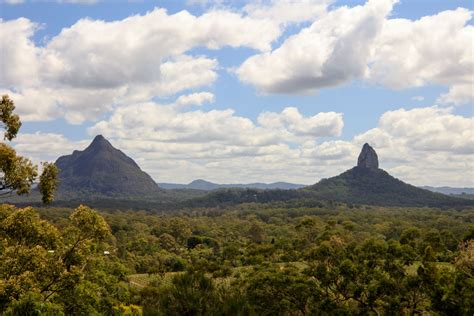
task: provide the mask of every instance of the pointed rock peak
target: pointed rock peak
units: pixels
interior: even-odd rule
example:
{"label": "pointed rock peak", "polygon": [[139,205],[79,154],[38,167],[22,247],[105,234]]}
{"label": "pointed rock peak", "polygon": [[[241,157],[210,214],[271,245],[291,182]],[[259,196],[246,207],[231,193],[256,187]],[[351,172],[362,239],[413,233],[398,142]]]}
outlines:
{"label": "pointed rock peak", "polygon": [[90,148],[108,148],[113,147],[108,140],[101,135],[96,135],[89,147]]}
{"label": "pointed rock peak", "polygon": [[379,165],[378,161],[378,157],[374,149],[367,143],[365,143],[359,156],[357,166],[360,167],[374,169],[378,169]]}

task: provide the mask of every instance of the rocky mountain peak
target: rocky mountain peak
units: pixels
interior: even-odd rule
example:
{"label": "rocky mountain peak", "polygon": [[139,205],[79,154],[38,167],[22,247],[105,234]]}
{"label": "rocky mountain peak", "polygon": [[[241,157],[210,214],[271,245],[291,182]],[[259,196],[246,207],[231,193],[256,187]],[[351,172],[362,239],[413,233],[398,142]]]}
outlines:
{"label": "rocky mountain peak", "polygon": [[368,143],[365,143],[359,156],[357,166],[359,167],[373,169],[378,169],[379,166],[377,153],[375,151]]}
{"label": "rocky mountain peak", "polygon": [[155,193],[159,189],[157,185],[150,176],[140,169],[133,159],[129,157],[117,148],[113,147],[111,143],[101,135],[97,135],[89,146],[83,151],[76,150],[70,155],[62,156],[57,159],[56,164],[60,170],[59,175],[59,191],[68,192],[74,192],[78,191],[111,196],[115,195],[123,197],[128,196],[135,196]]}
{"label": "rocky mountain peak", "polygon": [[113,148],[113,147],[108,140],[101,135],[97,135],[93,140],[89,146],[88,148],[93,148],[102,149],[109,148]]}

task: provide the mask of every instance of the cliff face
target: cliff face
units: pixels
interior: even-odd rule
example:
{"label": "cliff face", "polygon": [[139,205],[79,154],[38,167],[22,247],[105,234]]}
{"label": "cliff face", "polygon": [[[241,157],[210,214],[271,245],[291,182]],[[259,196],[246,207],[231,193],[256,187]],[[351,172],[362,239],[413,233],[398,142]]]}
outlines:
{"label": "cliff face", "polygon": [[376,152],[375,151],[369,144],[365,143],[363,146],[362,150],[358,158],[357,166],[359,167],[373,169],[378,169],[379,167],[378,157]]}

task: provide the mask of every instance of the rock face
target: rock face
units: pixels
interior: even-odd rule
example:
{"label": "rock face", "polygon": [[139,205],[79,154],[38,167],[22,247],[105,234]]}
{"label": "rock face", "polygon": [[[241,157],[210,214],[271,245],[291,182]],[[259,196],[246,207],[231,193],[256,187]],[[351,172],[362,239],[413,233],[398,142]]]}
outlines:
{"label": "rock face", "polygon": [[357,167],[367,168],[372,169],[378,169],[379,165],[378,161],[378,157],[374,149],[367,143],[365,143],[359,156],[358,159]]}
{"label": "rock face", "polygon": [[103,136],[99,135],[94,138],[92,143],[83,151],[74,151],[71,155],[63,156],[57,159],[56,164],[60,170],[59,177],[59,191],[78,192],[89,192],[93,194],[112,196],[124,196],[149,194],[159,190],[158,186],[150,176],[141,170],[134,160],[127,156],[121,151],[115,148]]}

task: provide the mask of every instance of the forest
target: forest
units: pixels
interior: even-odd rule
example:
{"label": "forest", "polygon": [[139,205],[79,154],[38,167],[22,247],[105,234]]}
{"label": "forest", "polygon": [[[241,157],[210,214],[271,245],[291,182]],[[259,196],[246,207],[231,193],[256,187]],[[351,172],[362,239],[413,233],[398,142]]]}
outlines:
{"label": "forest", "polygon": [[349,315],[359,314],[370,315],[428,314],[433,315],[472,315],[474,308],[474,211],[470,209],[407,208],[347,205],[333,202],[311,207],[275,202],[271,203],[250,203],[226,207],[184,209],[178,212],[160,214],[141,211],[98,211],[83,205],[75,209],[50,207],[20,208],[4,204],[0,208],[0,314],[7,315],[324,315],[328,314]]}

